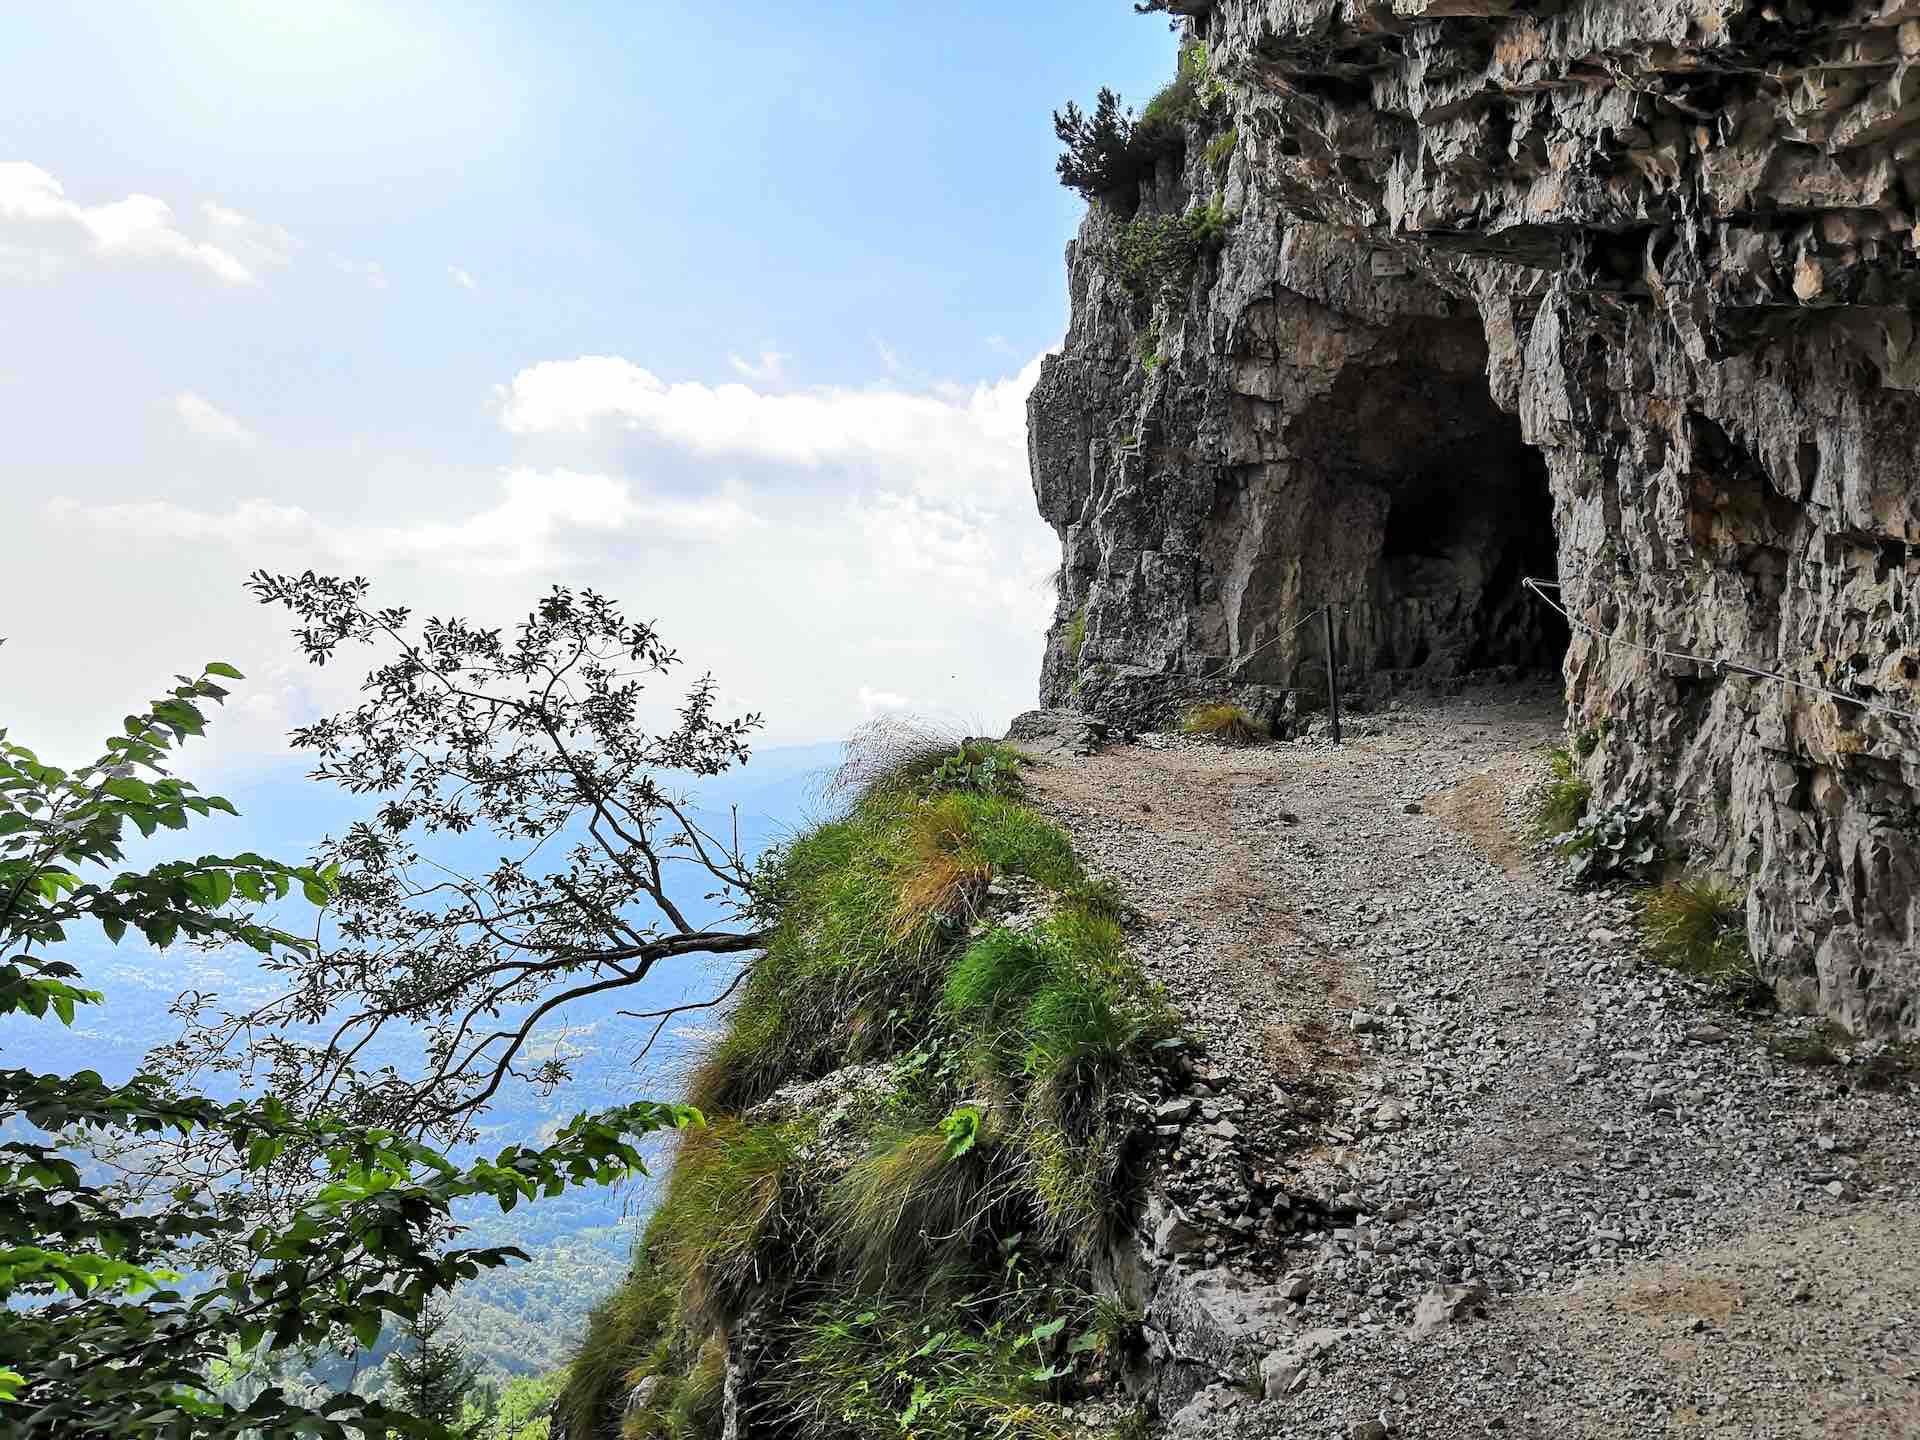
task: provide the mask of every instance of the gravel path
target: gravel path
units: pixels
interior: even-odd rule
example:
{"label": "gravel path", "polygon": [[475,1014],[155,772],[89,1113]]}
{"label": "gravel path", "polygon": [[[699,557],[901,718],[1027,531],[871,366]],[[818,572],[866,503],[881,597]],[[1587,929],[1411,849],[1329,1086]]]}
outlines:
{"label": "gravel path", "polygon": [[1865,1048],[1838,1045],[1839,1064],[1807,1068],[1776,1057],[1767,1042],[1819,1033],[1813,1021],[1743,1016],[1642,959],[1623,897],[1569,891],[1526,830],[1527,801],[1562,722],[1550,692],[1511,689],[1366,718],[1343,748],[1301,741],[1238,751],[1158,736],[1035,767],[1036,796],[1143,908],[1138,955],[1179,1006],[1204,1050],[1188,1090],[1161,1103],[1165,1190],[1180,1224],[1161,1227],[1162,1260],[1287,1303],[1266,1318],[1267,1392],[1212,1390],[1170,1428],[1221,1436],[1920,1435],[1920,1200],[1910,1177],[1919,1144],[1910,1082],[1868,1086]]}

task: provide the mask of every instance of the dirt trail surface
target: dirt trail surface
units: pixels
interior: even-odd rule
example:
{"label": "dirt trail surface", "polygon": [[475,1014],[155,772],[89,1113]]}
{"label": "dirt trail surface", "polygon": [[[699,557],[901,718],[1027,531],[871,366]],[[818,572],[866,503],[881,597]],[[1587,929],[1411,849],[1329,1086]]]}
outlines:
{"label": "dirt trail surface", "polygon": [[1165,1161],[1154,1251],[1201,1308],[1223,1306],[1265,1364],[1262,1379],[1224,1368],[1161,1425],[1173,1433],[1230,1436],[1920,1435],[1920,1191],[1913,1182],[1920,1145],[1909,1077],[1870,1073],[1871,1047],[1827,1046],[1814,1021],[1742,1014],[1641,956],[1625,897],[1570,890],[1527,828],[1529,798],[1562,725],[1556,703],[1539,690],[1482,695],[1366,718],[1338,750],[1319,740],[1235,750],[1152,735],[1086,756],[1050,755],[1031,771],[1037,798],[1144,910],[1135,943],[1204,1048],[1189,1087],[1158,1104]]}

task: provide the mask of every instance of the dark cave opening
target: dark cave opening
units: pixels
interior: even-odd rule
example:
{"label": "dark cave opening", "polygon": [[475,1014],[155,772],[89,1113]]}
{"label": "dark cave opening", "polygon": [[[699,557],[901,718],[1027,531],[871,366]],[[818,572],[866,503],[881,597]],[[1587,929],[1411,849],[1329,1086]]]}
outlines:
{"label": "dark cave opening", "polygon": [[[1558,674],[1572,637],[1565,618],[1524,584],[1530,578],[1558,580],[1555,504],[1546,456],[1526,442],[1518,415],[1502,409],[1489,388],[1487,343],[1478,317],[1400,316],[1390,334],[1328,326],[1316,307],[1280,296],[1268,321],[1274,328],[1275,398],[1249,395],[1234,420],[1251,442],[1272,446],[1273,458],[1224,495],[1239,512],[1218,525],[1234,548],[1221,557],[1222,597],[1231,634],[1250,657],[1240,675],[1315,693],[1325,684],[1325,641],[1315,626],[1290,645],[1275,644],[1321,605],[1332,607],[1343,672],[1355,695],[1379,699],[1398,690],[1447,686],[1471,674]],[[1313,388],[1310,403],[1286,405],[1288,385]],[[1343,362],[1330,374],[1320,344]]]}
{"label": "dark cave opening", "polygon": [[1431,683],[1485,671],[1557,672],[1571,638],[1566,620],[1524,585],[1529,576],[1551,582],[1558,577],[1553,502],[1545,456],[1525,442],[1518,418],[1495,405],[1484,378],[1484,349],[1479,333],[1457,325],[1408,326],[1410,343],[1395,364],[1349,374],[1300,430],[1322,475],[1321,503],[1307,525],[1304,593],[1338,600],[1344,669],[1374,690]]}
{"label": "dark cave opening", "polygon": [[1472,447],[1448,447],[1449,453],[1383,487],[1387,504],[1378,557],[1363,606],[1356,606],[1376,670],[1462,673],[1509,667],[1533,672],[1558,669],[1571,636],[1565,621],[1523,584],[1530,577],[1552,582],[1558,574],[1551,498],[1544,459],[1521,441],[1511,418],[1494,412],[1488,418],[1498,422]]}

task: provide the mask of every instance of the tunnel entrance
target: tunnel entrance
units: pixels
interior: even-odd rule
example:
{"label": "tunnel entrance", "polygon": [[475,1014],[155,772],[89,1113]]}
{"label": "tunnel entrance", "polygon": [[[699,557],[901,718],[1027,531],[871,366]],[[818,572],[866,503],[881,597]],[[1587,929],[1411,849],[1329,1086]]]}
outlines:
{"label": "tunnel entrance", "polygon": [[1523,586],[1525,578],[1557,579],[1557,559],[1547,472],[1543,458],[1520,440],[1516,423],[1508,436],[1497,423],[1470,455],[1451,455],[1389,485],[1377,561],[1360,603],[1354,606],[1349,644],[1378,672],[1436,672],[1445,676],[1506,667],[1530,671],[1558,670],[1571,637],[1565,621]]}
{"label": "tunnel entrance", "polygon": [[[1346,368],[1318,401],[1290,415],[1286,430],[1293,461],[1297,607],[1334,602],[1340,627],[1343,671],[1375,695],[1488,671],[1558,672],[1571,637],[1565,619],[1523,587],[1525,578],[1557,579],[1553,503],[1545,457],[1524,441],[1518,417],[1499,409],[1488,390],[1485,341],[1477,319],[1408,320],[1386,345]],[[1321,667],[1321,645],[1299,655],[1298,685]],[[1284,545],[1284,523],[1267,532]]]}

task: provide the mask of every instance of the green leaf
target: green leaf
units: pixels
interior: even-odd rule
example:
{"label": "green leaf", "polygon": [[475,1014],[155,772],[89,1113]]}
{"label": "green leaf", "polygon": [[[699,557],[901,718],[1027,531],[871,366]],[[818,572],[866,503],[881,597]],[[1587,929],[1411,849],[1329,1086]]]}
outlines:
{"label": "green leaf", "polygon": [[211,662],[204,667],[204,673],[234,680],[241,680],[245,678],[244,674],[231,665],[224,662]]}
{"label": "green leaf", "polygon": [[1033,1326],[1026,1339],[1037,1345],[1058,1335],[1065,1328],[1066,1318],[1062,1316]]}

